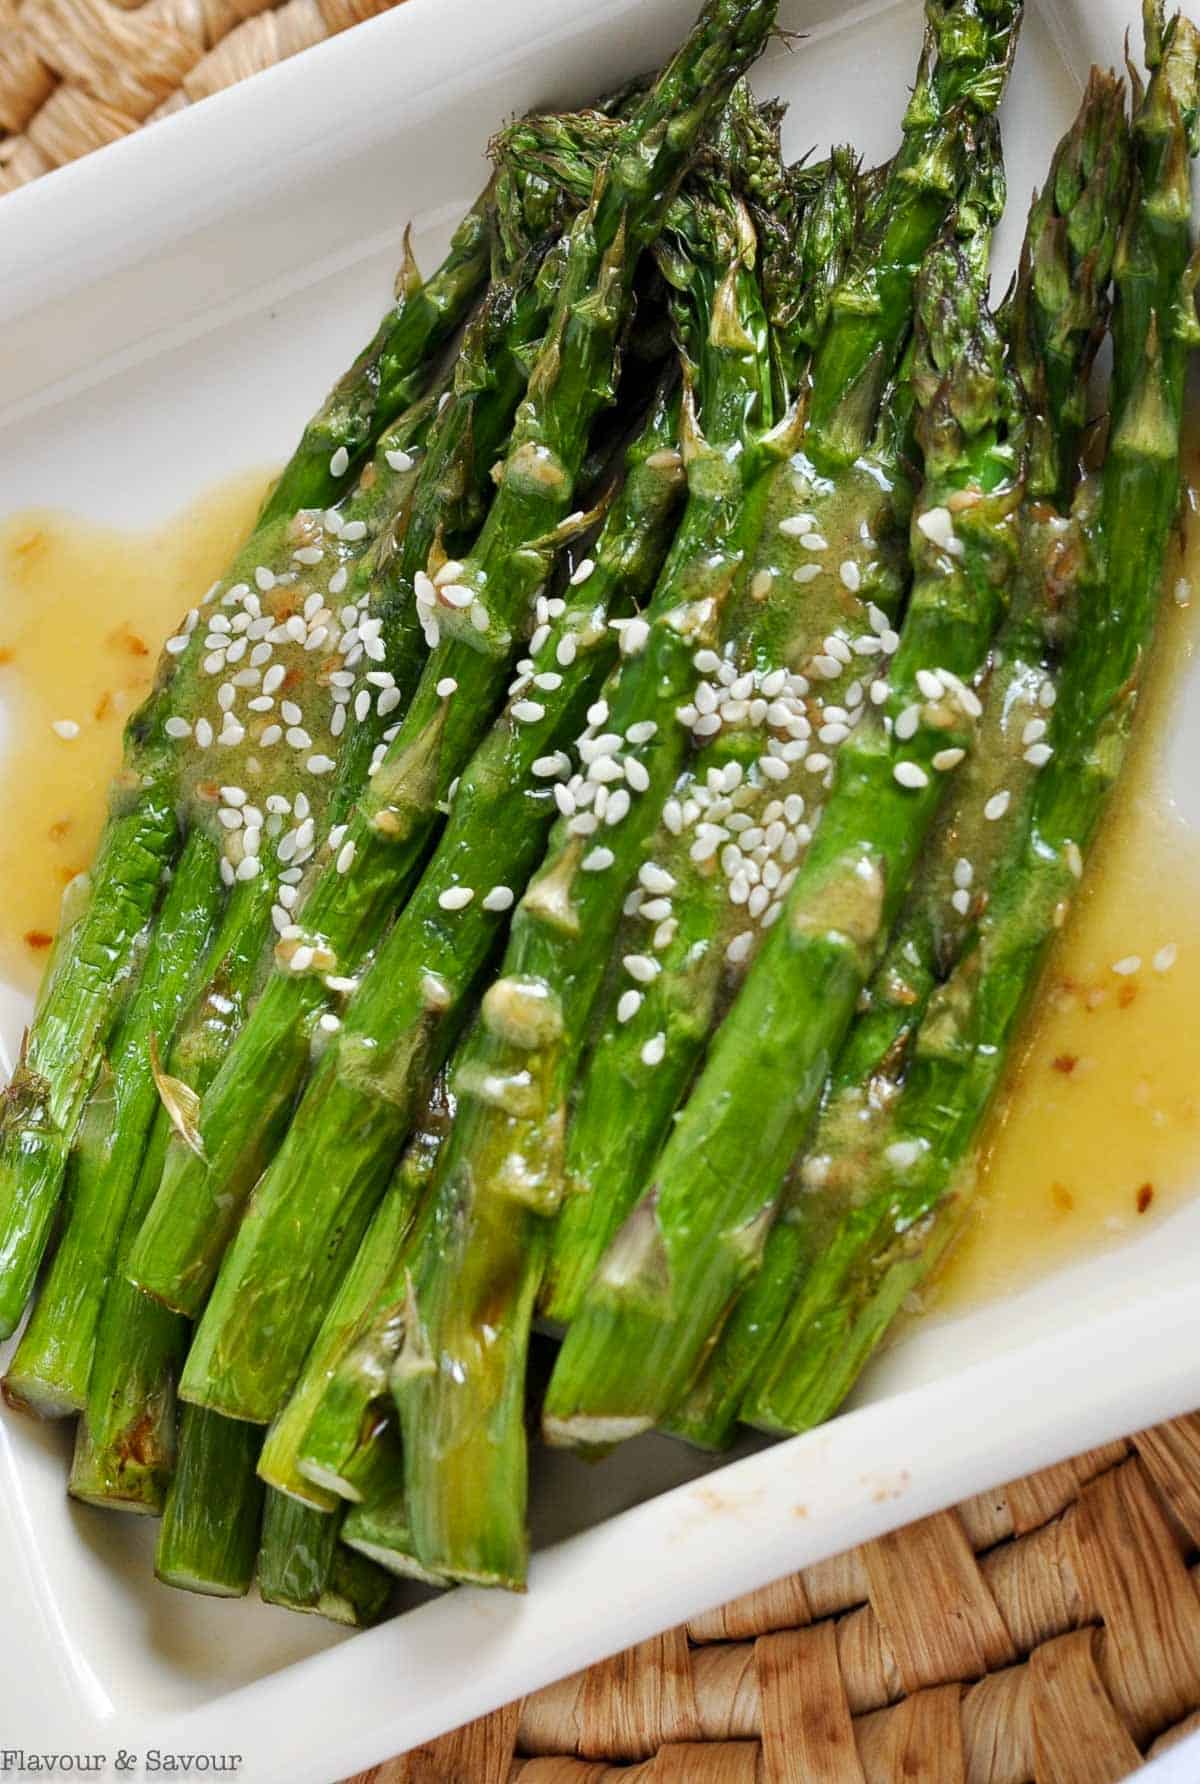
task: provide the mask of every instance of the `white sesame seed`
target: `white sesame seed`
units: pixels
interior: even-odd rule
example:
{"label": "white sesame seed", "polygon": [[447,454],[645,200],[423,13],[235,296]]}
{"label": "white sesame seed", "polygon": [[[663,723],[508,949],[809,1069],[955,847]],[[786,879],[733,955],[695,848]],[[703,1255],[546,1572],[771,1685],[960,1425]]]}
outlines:
{"label": "white sesame seed", "polygon": [[[788,766],[783,760],[772,756],[763,756],[758,759],[758,768],[769,780],[778,781],[785,780],[788,776]],[[828,765],[828,759],[823,757],[812,757],[809,766],[816,761],[823,767]]]}
{"label": "white sesame seed", "polygon": [[622,787],[609,790],[603,814],[607,827],[614,827],[622,821],[629,811],[631,802],[629,793]]}
{"label": "white sesame seed", "polygon": [[329,463],[329,469],[331,476],[338,478],[342,477],[348,469],[349,463],[349,455],[345,445],[339,445],[332,454]]}
{"label": "white sesame seed", "polygon": [[928,775],[918,764],[910,761],[899,761],[894,768],[894,777],[899,784],[908,789],[916,790],[928,786]]}
{"label": "white sesame seed", "polygon": [[532,765],[532,773],[539,778],[554,778],[568,771],[570,764],[569,758],[561,751],[553,754],[537,758]]}
{"label": "white sesame seed", "polygon": [[254,575],[255,583],[260,591],[266,592],[274,588],[276,581],[275,575],[268,567],[260,565],[255,570]]}
{"label": "white sesame seed", "polygon": [[917,517],[917,526],[921,533],[935,545],[950,555],[956,557],[962,556],[964,548],[954,529],[953,519],[948,508],[937,505]]}
{"label": "white sesame seed", "polygon": [[620,651],[623,657],[630,657],[639,654],[645,647],[650,635],[650,627],[644,619],[634,617],[623,627],[620,637]]}
{"label": "white sesame seed", "polygon": [[720,713],[699,714],[692,727],[693,733],[697,738],[715,736],[722,729],[722,719]]}
{"label": "white sesame seed", "polygon": [[838,658],[828,654],[819,654],[814,657],[812,664],[813,671],[823,680],[834,680],[840,676],[843,666]]}
{"label": "white sesame seed", "polygon": [[762,568],[756,572],[751,583],[751,597],[756,601],[763,601],[770,595],[774,582],[773,572],[767,568]]}
{"label": "white sesame seed", "polygon": [[589,557],[583,559],[574,572],[570,579],[571,586],[581,586],[588,581],[595,571],[595,561]]}
{"label": "white sesame seed", "polygon": [[907,1169],[917,1162],[921,1155],[922,1149],[921,1143],[917,1141],[897,1141],[886,1147],[884,1155],[888,1162],[898,1169]]}
{"label": "white sesame seed", "polygon": [[[344,705],[339,704],[334,707],[331,715],[329,728],[332,736],[336,738],[341,736],[345,730],[347,709]],[[251,707],[256,703],[251,702]]]}
{"label": "white sesame seed", "polygon": [[474,897],[474,892],[473,888],[462,886],[456,886],[447,889],[440,894],[438,900],[439,906],[446,911],[455,912],[465,908],[471,903]]}
{"label": "white sesame seed", "polygon": [[319,546],[304,546],[296,548],[292,554],[295,561],[307,567],[311,567],[321,562],[323,557],[323,549]]}
{"label": "white sesame seed", "polygon": [[650,778],[648,772],[642,763],[634,758],[627,758],[624,764],[624,772],[626,780],[633,791],[641,793],[648,790],[650,783]]}
{"label": "white sesame seed", "polygon": [[936,701],[943,698],[946,690],[940,678],[930,670],[920,668],[915,676],[918,689],[926,699]]}
{"label": "white sesame seed", "polygon": [[1170,970],[1176,962],[1178,957],[1178,946],[1174,943],[1168,943],[1155,953],[1152,964],[1155,972],[1162,974]]}
{"label": "white sesame seed", "polygon": [[227,887],[232,887],[235,882],[236,875],[232,862],[223,856],[220,861],[219,866],[222,883]]}
{"label": "white sesame seed", "polygon": [[950,772],[964,760],[966,752],[961,748],[949,748],[938,752],[933,756],[932,763],[935,770],[941,773]]}
{"label": "white sesame seed", "polygon": [[171,637],[167,641],[165,647],[168,654],[179,655],[186,649],[188,642],[188,637],[185,633]]}
{"label": "white sesame seed", "polygon": [[1045,710],[1051,710],[1057,703],[1057,688],[1051,680],[1045,680],[1039,691],[1039,705]]}
{"label": "white sesame seed", "polygon": [[1022,734],[1022,743],[1027,746],[1037,743],[1043,739],[1047,730],[1047,721],[1042,718],[1034,718],[1027,723]]}
{"label": "white sesame seed", "polygon": [[749,956],[753,943],[753,932],[748,930],[743,932],[731,940],[725,951],[725,957],[728,962],[735,965],[743,963]]}
{"label": "white sesame seed", "polygon": [[648,892],[655,895],[664,895],[674,891],[676,884],[675,878],[657,863],[645,862],[639,870],[638,879]]}
{"label": "white sesame seed", "polygon": [[1131,976],[1140,970],[1142,963],[1140,956],[1136,955],[1129,955],[1113,963],[1111,970],[1116,974],[1122,976]]}
{"label": "white sesame seed", "polygon": [[627,1024],[636,1015],[643,1001],[643,997],[640,992],[631,989],[625,991],[618,1000],[617,1009],[617,1021],[621,1024]]}
{"label": "white sesame seed", "polygon": [[515,896],[513,890],[505,885],[497,885],[489,890],[481,902],[483,909],[495,913],[501,913],[510,909],[514,902]]}
{"label": "white sesame seed", "polygon": [[527,724],[536,723],[545,717],[545,708],[542,704],[528,700],[519,700],[512,706],[512,716],[517,722]]}
{"label": "white sesame seed", "polygon": [[200,748],[206,749],[212,745],[214,734],[210,722],[205,718],[201,717],[196,722],[194,729],[195,740]]}
{"label": "white sesame seed", "polygon": [[566,785],[560,781],[555,784],[553,791],[556,804],[562,816],[569,818],[575,815],[577,809],[575,796]]}
{"label": "white sesame seed", "polygon": [[345,590],[348,580],[348,569],[344,566],[340,566],[331,576],[328,587],[328,591],[331,596],[337,597]]}
{"label": "white sesame seed", "polygon": [[379,717],[385,717],[400,706],[402,697],[399,689],[393,686],[383,689],[377,697],[376,706],[376,712]]}
{"label": "white sesame seed", "polygon": [[801,538],[813,531],[816,525],[815,518],[810,514],[799,514],[785,518],[779,524],[779,531],[787,537],[796,538]]}
{"label": "white sesame seed", "polygon": [[361,520],[352,520],[343,526],[341,536],[346,543],[356,543],[365,538],[367,530],[366,523]]}
{"label": "white sesame seed", "polygon": [[816,532],[810,532],[802,538],[801,543],[803,549],[813,552],[823,552],[828,549],[828,542],[823,536]]}
{"label": "white sesame seed", "polygon": [[1002,790],[990,798],[984,808],[984,818],[989,821],[997,821],[1005,815],[1009,808],[1011,801],[1011,793],[1007,790]]}
{"label": "white sesame seed", "polygon": [[840,578],[847,590],[856,594],[861,588],[862,577],[859,567],[853,560],[847,560],[840,566]]}
{"label": "white sesame seed", "polygon": [[237,867],[235,877],[239,882],[247,882],[257,877],[261,868],[261,862],[257,854],[245,854]]}
{"label": "white sesame seed", "polygon": [[318,776],[323,776],[333,771],[336,767],[336,760],[326,755],[317,753],[307,759],[306,766],[309,773]]}
{"label": "white sesame seed", "polygon": [[474,601],[470,609],[470,620],[474,629],[482,634],[488,632],[490,625],[490,618],[486,609],[479,601]]}
{"label": "white sesame seed", "polygon": [[666,1050],[666,1034],[661,1031],[644,1044],[641,1050],[641,1060],[647,1067],[655,1067],[664,1059]]}
{"label": "white sesame seed", "polygon": [[592,849],[582,860],[581,865],[583,871],[592,872],[603,871],[612,866],[615,860],[615,856],[612,850],[603,846],[599,846]]}
{"label": "white sesame seed", "polygon": [[1028,764],[1036,768],[1041,768],[1049,762],[1054,752],[1051,746],[1045,743],[1036,743],[1024,751],[1024,759]]}
{"label": "white sesame seed", "polygon": [[269,748],[276,744],[284,734],[281,725],[273,724],[264,729],[259,739],[259,743],[263,747]]}
{"label": "white sesame seed", "polygon": [[403,473],[412,469],[415,461],[411,455],[402,449],[385,449],[384,455],[387,463],[394,472]]}
{"label": "white sesame seed", "polygon": [[307,730],[300,726],[293,725],[288,728],[285,733],[286,740],[289,746],[296,749],[307,749],[312,747],[312,739]]}
{"label": "white sesame seed", "polygon": [[970,892],[964,888],[959,888],[952,893],[951,900],[952,906],[957,913],[964,917],[968,915],[971,901]]}
{"label": "white sesame seed", "polygon": [[357,845],[353,839],[343,842],[336,859],[336,871],[343,875],[347,873],[353,864],[357,851]]}
{"label": "white sesame seed", "polygon": [[171,716],[165,722],[164,729],[167,735],[176,739],[183,739],[191,736],[192,728],[189,722],[178,716]]}
{"label": "white sesame seed", "polygon": [[623,965],[628,974],[639,983],[648,984],[656,978],[661,970],[659,964],[650,957],[643,954],[629,954],[623,957]]}
{"label": "white sesame seed", "polygon": [[959,889],[967,889],[972,885],[974,877],[974,868],[972,863],[964,857],[957,860],[953,872],[954,885]]}
{"label": "white sesame seed", "polygon": [[793,571],[793,579],[797,584],[804,585],[810,583],[823,574],[823,568],[820,564],[811,563],[802,565]]}

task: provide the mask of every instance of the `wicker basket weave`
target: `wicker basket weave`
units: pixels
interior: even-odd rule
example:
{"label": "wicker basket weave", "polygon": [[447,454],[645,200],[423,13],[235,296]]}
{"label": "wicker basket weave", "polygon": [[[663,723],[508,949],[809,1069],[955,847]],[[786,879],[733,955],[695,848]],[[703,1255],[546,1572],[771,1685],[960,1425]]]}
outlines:
{"label": "wicker basket weave", "polygon": [[207,96],[396,4],[400,0],[287,0],[275,7],[270,0],[122,0],[0,0],[0,194]]}
{"label": "wicker basket weave", "polygon": [[361,1775],[353,1784],[1115,1784],[1200,1722],[1200,1415],[1193,1415],[1020,1480],[780,1581],[441,1740]]}
{"label": "wicker basket weave", "polygon": [[[1114,1784],[1200,1721],[1200,1413],[1029,1477],[792,1576],[364,1775],[352,1784]],[[378,13],[401,0],[143,0],[0,0],[0,194]]]}

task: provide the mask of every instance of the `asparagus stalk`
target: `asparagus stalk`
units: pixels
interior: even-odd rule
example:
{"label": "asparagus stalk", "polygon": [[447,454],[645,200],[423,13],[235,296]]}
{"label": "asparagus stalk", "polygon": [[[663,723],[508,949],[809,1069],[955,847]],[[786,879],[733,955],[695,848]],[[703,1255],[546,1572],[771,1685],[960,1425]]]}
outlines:
{"label": "asparagus stalk", "polygon": [[646,1193],[614,1239],[566,1337],[547,1396],[543,1430],[558,1445],[619,1441],[655,1423],[685,1390],[740,1290],[757,1270],[789,1161],[808,1130],[830,1065],[896,916],[944,782],[971,746],[975,698],[968,685],[981,667],[1012,576],[1022,466],[1013,426],[1018,398],[984,301],[957,248],[949,243],[925,262],[918,291],[915,380],[927,477],[912,536],[916,579],[887,695],[842,746],[825,816],[786,902],[708,1054],[707,1062],[652,1173]]}
{"label": "asparagus stalk", "polygon": [[[72,1196],[66,1231],[9,1375],[11,1400],[48,1415],[80,1409],[86,1396],[97,1319],[157,1103],[153,1048],[168,1052],[181,1008],[195,997],[195,980],[218,923],[217,960],[248,947],[256,958],[271,930],[271,912],[282,864],[271,863],[266,840],[248,863],[242,819],[249,811],[266,838],[282,821],[247,802],[244,788],[227,797],[220,780],[249,782],[253,797],[264,798],[251,776],[268,771],[278,792],[284,781],[278,768],[268,770],[232,727],[242,673],[261,691],[263,670],[254,666],[254,654],[281,648],[272,635],[247,651],[249,629],[235,635],[225,612],[208,611],[207,634],[199,623],[177,635],[180,660],[223,642],[233,649],[240,639],[244,672],[216,648],[199,667],[200,684],[207,680],[210,699],[217,672],[228,676],[212,709],[210,738],[220,723],[220,766],[214,779],[197,719],[192,761],[179,767],[193,821],[175,879],[151,934],[148,953],[113,1045],[113,1095],[103,1085],[106,1128],[101,1153]],[[417,445],[430,411],[422,404],[384,437],[378,457],[348,501],[334,560],[352,595],[368,587],[379,552],[365,550],[355,532],[392,528],[413,478],[406,448]],[[295,529],[287,529],[272,578],[279,594],[262,592],[262,599],[298,603],[310,565],[294,558]],[[288,639],[295,694],[319,658]],[[276,715],[246,712],[247,724],[260,730]],[[306,811],[321,807],[320,781],[314,780]],[[243,580],[240,586],[258,607],[262,603]],[[251,879],[240,872],[244,863],[257,869]],[[271,673],[285,675],[282,662]]]}
{"label": "asparagus stalk", "polygon": [[178,1465],[167,1498],[156,1551],[155,1572],[161,1582],[184,1590],[221,1597],[245,1597],[253,1580],[263,1511],[263,1489],[254,1470],[261,1436],[255,1428],[215,1417],[199,1409],[184,1409],[181,1427]]}
{"label": "asparagus stalk", "polygon": [[120,1187],[137,1174],[131,1151],[138,1155],[157,1102],[153,1059],[158,1033],[171,1030],[189,984],[191,958],[208,942],[220,890],[217,844],[199,829],[189,837],[157,918],[139,983],[105,1069],[107,1118],[90,1169],[77,1178],[68,1224],[41,1295],[3,1382],[7,1403],[46,1418],[80,1410],[85,1403],[95,1327],[125,1205]]}
{"label": "asparagus stalk", "polygon": [[[993,117],[1003,96],[1015,51],[1023,10],[1022,0],[952,0],[927,6],[925,46],[914,92],[906,115],[903,142],[879,198],[878,211],[861,242],[852,277],[842,285],[835,302],[833,320],[818,350],[806,448],[822,470],[853,462],[867,446],[887,373],[877,354],[877,338],[901,332],[912,310],[914,283],[923,257],[950,218],[960,183],[960,170],[978,121]],[[957,112],[960,128],[947,132],[945,119]]]}
{"label": "asparagus stalk", "polygon": [[[415,1210],[423,1203],[442,1143],[453,1119],[455,1103],[443,1074],[439,1074],[359,1251],[330,1304],[292,1394],[269,1428],[259,1461],[259,1475],[271,1487],[329,1512],[341,1497],[355,1499],[361,1495],[349,1477],[356,1473],[353,1458],[369,1448],[385,1416],[377,1408],[387,1399],[387,1367],[375,1358],[377,1340],[373,1327],[379,1302],[387,1298],[389,1275],[404,1248]],[[316,1412],[331,1399],[346,1404],[345,1377],[352,1373],[355,1380],[372,1372],[375,1379],[347,1413],[349,1458],[333,1479],[297,1466],[300,1448]]]}
{"label": "asparagus stalk", "polygon": [[392,1591],[391,1577],[363,1555],[345,1549],[339,1540],[342,1514],[327,1515],[282,1494],[267,1491],[258,1566],[258,1584],[263,1601],[300,1612],[320,1615],[347,1627],[364,1627],[376,1622],[385,1614]]}
{"label": "asparagus stalk", "polygon": [[[197,609],[164,658],[157,687],[127,727],[125,765],[114,787],[107,827],[69,932],[58,945],[21,1066],[0,1108],[0,1334],[11,1334],[25,1307],[48,1237],[79,1115],[96,1073],[102,1046],[131,969],[137,940],[154,909],[163,871],[181,846],[178,813],[199,778],[194,723],[213,687],[206,682]],[[432,302],[422,304],[411,292],[400,307],[415,319],[418,309],[454,328],[463,317],[486,268],[486,246],[470,247],[471,229],[461,234]],[[293,518],[273,501],[226,578],[226,586],[253,582],[258,572],[291,574],[293,546],[301,546]],[[403,322],[393,342],[381,342],[394,394],[428,380],[429,370],[421,330]],[[189,738],[190,774],[179,745],[185,729]],[[480,253],[479,276],[466,274]]]}
{"label": "asparagus stalk", "polygon": [[[908,380],[903,378],[894,403],[887,403],[872,451],[833,479],[816,478],[801,454],[777,472],[767,520],[732,630],[750,645],[740,658],[696,657],[707,687],[722,702],[715,716],[699,714],[694,700],[681,714],[704,733],[701,751],[668,805],[650,853],[672,882],[670,930],[652,952],[645,950],[645,923],[636,909],[620,931],[595,1043],[575,1098],[567,1140],[565,1200],[554,1229],[540,1305],[549,1319],[569,1322],[608,1242],[629,1211],[734,979],[743,974],[773,907],[787,893],[821,807],[837,748],[865,711],[866,690],[906,587],[908,490],[901,462],[908,431]],[[796,344],[818,337],[833,293],[829,270],[844,262],[856,220],[845,157],[834,157],[821,196],[802,221],[797,283],[811,304],[797,313],[795,289],[778,354],[797,380],[805,368]],[[769,777],[759,761],[763,722],[775,732]],[[880,352],[897,351],[899,342],[883,341]]]}
{"label": "asparagus stalk", "polygon": [[374,442],[419,395],[427,378],[430,359],[457,329],[487,282],[492,248],[493,192],[490,185],[455,230],[445,259],[427,282],[421,280],[406,239],[404,263],[397,280],[395,305],[382,320],[374,337],[339,381],[305,429],[300,442],[265,501],[258,525],[289,518],[301,509],[326,507],[338,498]]}
{"label": "asparagus stalk", "polygon": [[[417,1556],[434,1573],[520,1587],[526,1562],[523,1389],[528,1330],[549,1215],[559,1202],[566,1100],[626,891],[684,758],[688,734],[675,715],[693,681],[692,652],[719,640],[726,609],[758,537],[776,466],[790,439],[795,420],[773,432],[769,337],[755,267],[756,239],[747,210],[726,186],[724,169],[708,174],[667,262],[695,316],[695,411],[688,416],[689,503],[647,615],[623,633],[623,661],[578,746],[587,771],[565,783],[565,814],[516,914],[500,976],[485,994],[481,1018],[456,1067],[459,1115],[439,1166],[432,1230],[416,1259],[406,1341],[394,1374],[404,1436],[406,1484]],[[612,808],[615,787],[628,789]]]}
{"label": "asparagus stalk", "polygon": [[1067,918],[1088,849],[1124,761],[1160,597],[1165,555],[1179,503],[1179,433],[1187,358],[1200,339],[1195,313],[1196,264],[1189,262],[1190,154],[1195,153],[1200,82],[1200,35],[1179,16],[1158,36],[1162,13],[1151,9],[1148,38],[1155,71],[1135,121],[1137,184],[1115,271],[1113,419],[1090,560],[1084,569],[1078,640],[1065,666],[1047,744],[1052,752],[1040,773],[1024,820],[996,875],[992,898],[978,923],[974,946],[934,995],[917,1035],[912,1066],[889,1128],[889,1142],[857,1208],[838,1225],[825,1256],[807,1281],[743,1407],[743,1417],[773,1430],[799,1430],[831,1414],[847,1391],[900,1305],[946,1248],[970,1195],[970,1154],[1052,936]]}
{"label": "asparagus stalk", "polygon": [[[342,1525],[341,1538],[344,1544],[397,1576],[435,1587],[448,1584],[442,1577],[426,1569],[416,1557],[406,1499],[402,1486],[383,1487],[360,1503],[351,1506]],[[398,1445],[394,1459],[397,1466],[402,1466]]]}
{"label": "asparagus stalk", "polygon": [[[613,361],[641,248],[656,235],[672,193],[709,122],[740,72],[754,58],[773,22],[774,0],[710,0],[690,38],[622,127],[610,162],[598,175],[593,202],[572,228],[554,313],[515,426],[496,499],[477,545],[449,583],[417,582],[432,653],[414,701],[344,839],[353,871],[323,873],[303,902],[298,921],[301,934],[281,944],[280,966],[208,1097],[199,1122],[205,1158],[193,1157],[172,1181],[171,1202],[201,1211],[186,1233],[149,1234],[137,1257],[138,1280],[153,1293],[194,1310],[212,1282],[220,1252],[253,1183],[261,1146],[246,1139],[278,1126],[281,1077],[289,1102],[296,1082],[284,1061],[307,1048],[307,1022],[326,1000],[325,978],[374,941],[423,857],[440,806],[491,721],[506,680],[511,653],[563,535],[593,420],[612,396]],[[459,695],[450,701],[437,689],[451,679]]]}
{"label": "asparagus stalk", "polygon": [[[627,476],[580,580],[567,587],[568,600],[543,605],[534,654],[523,662],[508,707],[463,774],[444,836],[416,891],[380,950],[299,1106],[282,1148],[258,1187],[221,1270],[188,1363],[182,1391],[244,1417],[271,1418],[289,1392],[335,1285],[377,1201],[427,1083],[450,1047],[468,994],[505,924],[512,900],[535,864],[556,809],[551,779],[559,749],[576,735],[617,651],[617,635],[607,624],[654,584],[679,506],[678,403],[667,387],[656,397],[649,420],[627,455]],[[305,1310],[295,1307],[295,1283],[306,1282]],[[414,1211],[411,1199],[397,1216],[401,1232]],[[287,1300],[287,1319],[276,1319],[276,1296]],[[271,1344],[261,1343],[264,1326],[276,1327]],[[395,1248],[381,1236],[383,1258]]]}
{"label": "asparagus stalk", "polygon": [[1026,500],[1012,608],[998,635],[982,696],[978,747],[951,782],[908,900],[837,1062],[808,1155],[795,1162],[759,1273],[739,1300],[699,1378],[668,1422],[673,1433],[708,1449],[732,1442],[741,1396],[795,1296],[797,1284],[885,1146],[891,1111],[907,1067],[910,1044],[935,988],[958,962],[987,901],[998,864],[1018,824],[1045,746],[1041,738],[1075,615],[1072,595],[1086,552],[1068,513],[1078,474],[1079,388],[1086,389],[1107,308],[1107,288],[1128,185],[1129,157],[1123,90],[1117,79],[1094,72],[1079,116],[1054,155],[1045,189],[1031,209],[1011,323],[1013,355],[1033,404]]}

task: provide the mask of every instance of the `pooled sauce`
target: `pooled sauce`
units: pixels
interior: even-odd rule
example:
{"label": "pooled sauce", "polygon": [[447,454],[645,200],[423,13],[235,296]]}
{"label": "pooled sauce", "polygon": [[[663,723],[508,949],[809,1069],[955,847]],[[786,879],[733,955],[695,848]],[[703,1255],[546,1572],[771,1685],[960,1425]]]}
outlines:
{"label": "pooled sauce", "polygon": [[0,978],[31,991],[36,988],[57,926],[62,888],[92,857],[104,817],[107,787],[120,762],[123,724],[151,686],[163,640],[179,618],[223,569],[249,531],[269,479],[262,471],[241,474],[218,485],[162,527],[146,532],[120,531],[53,510],[28,510],[0,522],[0,965]]}
{"label": "pooled sauce", "polygon": [[[1196,591],[1187,610],[1167,598],[1127,767],[1089,861],[1081,894],[1048,963],[1038,998],[985,1136],[979,1186],[961,1235],[923,1299],[928,1309],[951,1313],[1012,1290],[1086,1252],[1127,1239],[1195,1193],[1200,1181],[1200,1064],[1196,1042],[1200,989],[1200,837],[1171,804],[1165,785],[1164,741],[1179,709],[1181,673],[1195,649],[1200,613],[1200,545],[1194,521],[1186,571]],[[1200,455],[1188,465],[1194,491]]]}

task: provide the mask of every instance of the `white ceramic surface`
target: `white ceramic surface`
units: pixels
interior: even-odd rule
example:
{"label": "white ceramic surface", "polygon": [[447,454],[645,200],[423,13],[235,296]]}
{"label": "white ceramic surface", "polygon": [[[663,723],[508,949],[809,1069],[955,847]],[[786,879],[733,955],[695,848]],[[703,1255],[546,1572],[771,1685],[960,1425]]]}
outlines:
{"label": "white ceramic surface", "polygon": [[[325,1784],[700,1610],[976,1490],[1200,1403],[1200,1307],[1193,1286],[1200,1199],[1126,1249],[1084,1262],[1013,1298],[911,1334],[870,1371],[852,1411],[812,1436],[749,1453],[696,1483],[699,1459],[659,1439],[644,1440],[597,1469],[562,1457],[540,1471],[535,1496],[540,1543],[526,1599],[459,1591],[351,1640],[258,1605],[207,1604],[153,1584],[148,1530],[65,1502],[66,1433],[0,1421],[0,1767],[5,1749],[241,1755],[249,1784]],[[404,221],[416,216],[418,252],[428,265],[482,179],[485,139],[500,118],[539,102],[577,101],[658,60],[690,20],[696,0],[504,0],[412,0],[399,10],[0,202],[0,509],[45,500],[130,525],[159,520],[230,469],[281,459],[314,401],[366,336],[386,300]],[[794,152],[848,135],[871,160],[893,145],[918,44],[918,0],[883,0],[846,10],[835,0],[782,0],[781,23],[810,35],[790,51],[776,44],[757,72],[758,89],[791,99],[787,146]],[[1005,120],[1012,203],[997,255],[1005,276],[1031,188],[1069,115],[1090,58],[1116,58],[1134,0],[1032,0]],[[1183,693],[1167,766],[1172,797],[1194,810],[1200,688]],[[20,999],[0,987],[0,1063],[25,1017]]]}

